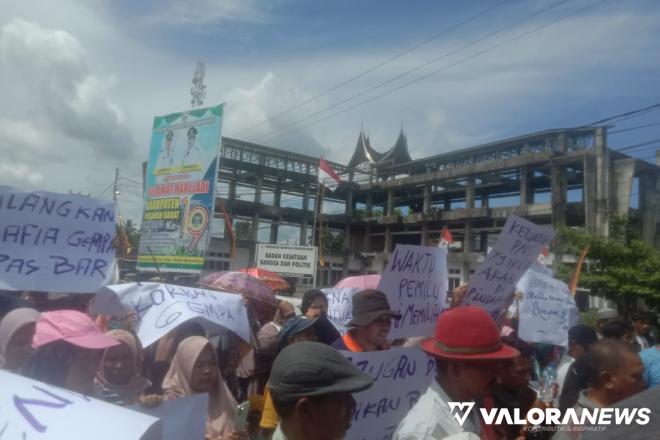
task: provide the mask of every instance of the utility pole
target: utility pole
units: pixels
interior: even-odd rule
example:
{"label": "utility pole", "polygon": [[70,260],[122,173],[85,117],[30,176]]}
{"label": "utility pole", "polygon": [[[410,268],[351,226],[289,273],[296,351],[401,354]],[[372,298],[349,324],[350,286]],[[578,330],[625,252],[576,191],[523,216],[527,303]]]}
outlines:
{"label": "utility pole", "polygon": [[113,188],[113,201],[116,205],[117,199],[117,197],[119,193],[118,187],[119,173],[119,169],[120,168],[116,167],[115,178]]}

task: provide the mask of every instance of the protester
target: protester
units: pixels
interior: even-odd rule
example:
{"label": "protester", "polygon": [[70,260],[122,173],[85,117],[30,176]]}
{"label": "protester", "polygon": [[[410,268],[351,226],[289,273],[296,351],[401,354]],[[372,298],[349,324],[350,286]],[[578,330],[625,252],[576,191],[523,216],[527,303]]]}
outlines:
{"label": "protester", "polygon": [[319,342],[330,345],[336,341],[341,335],[334,325],[327,319],[328,307],[328,301],[326,296],[321,290],[313,289],[305,292],[302,299],[301,306],[301,311],[304,317],[311,319],[317,319],[315,327]]}
{"label": "protester", "polygon": [[635,332],[635,337],[636,341],[639,345],[640,349],[643,350],[653,346],[654,345],[654,341],[650,333],[652,321],[648,313],[643,312],[639,312],[632,315],[632,324],[634,328]]}
{"label": "protester", "polygon": [[649,388],[657,387],[660,383],[660,345],[655,345],[640,352],[640,357],[644,365],[644,377]]}
{"label": "protester", "polygon": [[254,376],[262,376],[254,379],[260,382],[257,391],[251,394],[262,394],[263,387],[268,379],[270,373],[270,369],[278,352],[278,334],[285,322],[295,316],[295,310],[292,304],[286,301],[280,301],[272,321],[262,326],[257,335],[257,343],[254,349]]}
{"label": "protester", "polygon": [[144,395],[145,391],[151,385],[148,379],[144,376],[143,365],[144,356],[142,346],[137,337],[127,331],[117,329],[104,333],[121,344],[105,350],[101,361],[101,365],[96,376],[96,383],[99,390],[99,394],[103,400],[120,405],[129,405],[138,402],[149,407],[160,404],[162,397],[158,395]]}
{"label": "protester", "polygon": [[12,310],[4,316],[0,322],[0,369],[16,372],[20,371],[23,367],[25,362],[32,351],[31,343],[35,332],[36,323],[40,315],[38,311],[30,308],[18,308]]}
{"label": "protester", "polygon": [[395,439],[439,439],[466,431],[481,435],[481,422],[478,417],[479,412],[475,407],[462,426],[451,414],[448,402],[465,402],[476,401],[477,408],[482,397],[488,393],[496,381],[498,367],[502,361],[513,359],[520,355],[519,351],[501,341],[496,324],[487,312],[476,306],[466,306],[451,309],[441,314],[437,322],[434,336],[426,339],[420,345],[423,351],[436,359],[437,374],[435,379],[427,390],[402,421],[393,437]]}
{"label": "protester", "polygon": [[236,400],[240,400],[240,389],[236,373],[240,360],[239,346],[242,341],[233,333],[227,330],[225,333],[217,336],[217,356],[219,363],[219,368],[224,380],[232,395]]}
{"label": "protester", "polygon": [[[578,400],[574,408],[579,419],[584,409],[592,410],[598,408],[608,408],[625,399],[632,396],[646,388],[643,376],[644,368],[640,358],[635,349],[630,344],[614,339],[603,339],[591,345],[584,357],[589,384],[588,388],[580,393]],[[553,440],[573,440],[582,438],[582,430],[572,428],[555,433]]]}
{"label": "protester", "polygon": [[356,352],[363,352],[385,350],[390,348],[387,338],[392,325],[392,319],[400,319],[402,315],[391,309],[385,293],[374,289],[366,289],[355,294],[352,298],[352,318],[347,324],[348,330],[343,337],[338,339],[332,345],[335,349]]}
{"label": "protester", "polygon": [[101,333],[92,320],[86,315],[78,311],[70,310],[43,312],[36,324],[36,328],[31,347],[35,349],[28,359],[24,372],[27,377],[88,395],[95,395],[94,379],[98,370],[103,352],[106,349],[120,344],[112,338]]}
{"label": "protester", "polygon": [[613,320],[619,319],[619,316],[616,310],[609,308],[599,309],[597,313],[596,330],[599,338],[602,338],[602,327],[609,322]]}
{"label": "protester", "polygon": [[[533,361],[534,351],[531,345],[513,336],[503,338],[504,342],[518,350],[521,354],[505,364],[498,370],[497,381],[492,388],[492,394],[494,407],[499,408],[506,408],[512,411],[516,409],[520,410],[520,414],[526,414],[532,407],[537,399],[537,394],[529,385],[533,367]],[[516,438],[520,433],[521,426],[511,425],[498,427],[500,431],[504,434],[504,438]]]}
{"label": "protester", "polygon": [[27,301],[21,298],[20,292],[0,290],[0,320],[2,320],[5,315],[11,311],[18,308],[32,308],[31,304]]}
{"label": "protester", "polygon": [[[286,322],[280,331],[278,338],[278,343],[279,351],[294,343],[306,341],[318,341],[318,337],[315,330],[315,325],[318,321],[315,319],[310,320],[300,317],[294,317]],[[270,438],[279,423],[279,418],[275,410],[270,392],[270,387],[267,385],[265,389],[264,398],[264,406],[262,416],[259,424],[262,435],[266,438]]]}
{"label": "protester", "polygon": [[574,361],[584,355],[590,345],[598,340],[597,334],[593,328],[583,324],[579,324],[572,327],[568,330],[568,351],[561,357],[557,370],[558,395],[561,395],[566,377],[569,370]]}
{"label": "protester", "polygon": [[206,337],[205,329],[197,322],[191,320],[180,325],[153,344],[145,351],[145,369],[147,377],[150,381],[152,385],[145,391],[149,394],[154,394],[159,395],[163,394],[162,383],[165,376],[170,367],[172,360],[181,341],[191,336],[197,336]]}
{"label": "protester", "polygon": [[609,321],[601,326],[601,334],[603,338],[616,339],[638,347],[634,335],[634,329],[631,324],[621,319],[614,319]]}
{"label": "protester", "polygon": [[335,350],[323,344],[312,342],[298,342],[284,349],[275,360],[270,377],[270,385],[274,406],[281,420],[273,436],[273,440],[330,440],[343,439],[351,425],[352,413],[356,404],[351,394],[369,388],[373,383],[373,379],[368,375],[360,371]]}
{"label": "protester", "polygon": [[175,399],[198,393],[209,393],[208,417],[206,427],[206,439],[219,440],[230,440],[247,439],[247,434],[243,432],[235,432],[234,427],[234,419],[236,412],[236,403],[219,372],[219,365],[213,348],[208,339],[198,336],[192,336],[185,339],[179,344],[169,370],[164,378],[163,387],[166,399]]}

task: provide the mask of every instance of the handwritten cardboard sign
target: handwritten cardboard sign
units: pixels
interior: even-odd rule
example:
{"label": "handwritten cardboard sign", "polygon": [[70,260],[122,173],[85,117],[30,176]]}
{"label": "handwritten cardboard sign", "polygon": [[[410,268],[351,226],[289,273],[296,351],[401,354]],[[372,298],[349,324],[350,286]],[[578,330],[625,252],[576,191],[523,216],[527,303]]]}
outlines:
{"label": "handwritten cardboard sign", "polygon": [[201,393],[177,399],[165,401],[159,406],[152,408],[146,408],[138,404],[130,406],[130,409],[155,417],[162,420],[162,440],[179,440],[183,439],[198,440],[203,440],[205,437],[205,426],[208,413],[208,406],[209,398],[207,393]]}
{"label": "handwritten cardboard sign", "polygon": [[515,215],[511,215],[507,220],[495,245],[470,279],[468,283],[468,291],[463,302],[481,307],[490,313],[493,319],[497,319],[519,280],[542,251],[554,237],[554,232],[551,228],[536,225]]}
{"label": "handwritten cardboard sign", "polygon": [[62,194],[47,192],[25,192],[6,187],[0,187],[0,289],[79,293],[95,292],[111,281],[115,271],[113,239],[115,235],[115,210],[112,203],[73,194]]}
{"label": "handwritten cardboard sign", "polygon": [[117,439],[134,440],[160,440],[162,435],[162,423],[156,418],[115,405],[94,399],[60,388],[0,370],[0,438],[33,440],[37,439],[60,440],[113,440]]}
{"label": "handwritten cardboard sign", "polygon": [[144,347],[148,346],[184,322],[195,320],[211,328],[218,326],[228,329],[247,341],[251,340],[246,308],[240,295],[203,289],[156,283],[130,283],[108,286],[96,295],[93,312],[115,316],[123,316],[134,313],[137,320],[137,334]]}
{"label": "handwritten cardboard sign", "polygon": [[409,348],[397,348],[384,351],[354,353],[345,351],[341,352],[352,364],[374,378],[374,385],[365,391],[353,395],[357,403],[353,414],[351,427],[347,433],[346,438],[358,440],[387,439],[391,438],[397,427],[419,398],[426,390],[435,376],[436,370],[435,361],[422,352],[417,346]]}
{"label": "handwritten cardboard sign", "polygon": [[389,335],[391,339],[420,336],[432,336],[435,324],[440,313],[444,307],[448,288],[447,267],[447,252],[445,248],[408,245],[397,245],[379,282],[378,288],[386,293],[391,308],[398,311],[402,316],[401,320],[395,321]]}
{"label": "handwritten cardboard sign", "polygon": [[530,271],[519,281],[520,289],[523,295],[520,302],[519,335],[521,339],[531,343],[544,343],[568,347],[568,329],[577,323],[577,311],[574,299],[565,283],[534,271]]}
{"label": "handwritten cardboard sign", "polygon": [[329,288],[321,289],[328,301],[328,318],[330,321],[343,336],[347,330],[346,325],[352,318],[352,296],[363,289],[350,287],[352,288]]}

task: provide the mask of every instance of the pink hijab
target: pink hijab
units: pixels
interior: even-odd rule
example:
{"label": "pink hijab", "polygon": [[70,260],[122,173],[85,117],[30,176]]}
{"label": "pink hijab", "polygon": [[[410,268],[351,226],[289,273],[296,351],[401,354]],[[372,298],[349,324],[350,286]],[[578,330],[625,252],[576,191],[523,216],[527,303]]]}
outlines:
{"label": "pink hijab", "polygon": [[[211,345],[207,338],[199,336],[192,336],[183,340],[178,347],[169,370],[164,378],[162,387],[167,400],[195,394],[190,385],[194,365],[204,348]],[[218,380],[214,390],[209,395],[208,419],[206,425],[206,436],[211,438],[230,434],[234,429],[234,421],[237,404],[225,383],[218,368]],[[212,350],[214,356],[217,364],[216,352]]]}
{"label": "pink hijab", "polygon": [[125,330],[117,329],[106,332],[105,335],[112,338],[128,347],[131,353],[135,370],[133,377],[125,384],[116,384],[112,383],[106,378],[103,367],[106,353],[113,348],[105,350],[96,378],[96,382],[105,390],[113,393],[117,395],[127,404],[134,403],[138,398],[151,384],[143,375],[143,348],[137,337]]}

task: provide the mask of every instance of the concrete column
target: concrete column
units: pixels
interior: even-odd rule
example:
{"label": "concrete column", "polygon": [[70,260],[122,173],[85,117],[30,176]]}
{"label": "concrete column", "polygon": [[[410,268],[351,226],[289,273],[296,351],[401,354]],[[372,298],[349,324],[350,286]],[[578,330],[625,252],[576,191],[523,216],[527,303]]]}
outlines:
{"label": "concrete column", "polygon": [[366,213],[367,217],[371,217],[373,213],[373,196],[372,192],[368,192],[366,196]]}
{"label": "concrete column", "polygon": [[646,172],[640,175],[639,183],[640,199],[640,210],[642,218],[642,238],[644,242],[654,245],[658,248],[660,244],[657,239],[656,235],[658,218],[660,214],[659,212],[660,200],[660,175],[656,172]]}
{"label": "concrete column", "polygon": [[614,185],[612,195],[611,205],[618,216],[627,216],[629,212],[632,189],[633,179],[635,171],[635,167],[636,159],[631,158],[629,159],[625,159],[615,160],[613,164],[614,172]]}
{"label": "concrete column", "polygon": [[[300,228],[299,245],[303,246],[307,245],[307,231],[309,219],[309,209],[310,187],[310,183],[304,185],[303,192],[302,209],[304,213],[303,219]],[[310,173],[310,166],[308,163],[306,166],[306,173],[309,177]]]}
{"label": "concrete column", "polygon": [[342,263],[342,278],[345,278],[348,274],[348,270],[350,261],[351,249],[351,226],[348,222],[345,227],[344,240],[343,265]]}
{"label": "concrete column", "polygon": [[595,145],[594,147],[596,155],[596,230],[598,234],[607,237],[609,234],[609,218],[610,180],[611,176],[609,151],[607,145],[606,132],[604,128],[597,128],[595,134]]}
{"label": "concrete column", "polygon": [[451,209],[451,198],[447,197],[445,199],[445,205],[444,209],[447,211],[450,211]]}
{"label": "concrete column", "polygon": [[557,229],[566,224],[566,204],[567,188],[566,171],[564,167],[556,164],[551,164],[551,194],[552,216],[552,223],[554,228]]}
{"label": "concrete column", "polygon": [[489,199],[487,194],[485,193],[482,194],[482,199],[481,206],[484,208],[488,208],[489,206]]}
{"label": "concrete column", "polygon": [[231,180],[229,181],[228,190],[228,199],[231,200],[235,199],[236,197],[236,189],[237,183],[235,180]]}
{"label": "concrete column", "polygon": [[475,204],[475,179],[474,175],[467,176],[466,193],[465,198],[466,208],[474,208]]}
{"label": "concrete column", "polygon": [[420,244],[421,246],[425,246],[427,245],[428,237],[428,225],[427,223],[423,223],[421,229],[421,235]]}
{"label": "concrete column", "polygon": [[351,219],[353,215],[354,209],[353,192],[350,188],[347,192],[346,202],[345,207],[345,213],[348,219]]}
{"label": "concrete column", "polygon": [[261,176],[257,176],[256,180],[255,191],[255,197],[254,202],[258,204],[261,203],[262,188],[263,182],[263,177]]}
{"label": "concrete column", "polygon": [[394,191],[390,188],[387,193],[387,200],[386,211],[385,215],[390,216],[394,214]]}
{"label": "concrete column", "polygon": [[282,191],[281,186],[281,181],[279,181],[277,186],[274,192],[273,205],[276,207],[280,207],[281,201],[281,195]]}
{"label": "concrete column", "polygon": [[520,204],[522,208],[530,204],[533,204],[534,193],[532,185],[533,172],[531,172],[525,168],[520,169]]}
{"label": "concrete column", "polygon": [[389,254],[392,250],[392,245],[391,226],[387,225],[385,229],[385,237],[384,250],[385,254]]}
{"label": "concrete column", "polygon": [[364,237],[363,244],[363,252],[370,252],[371,231],[371,226],[367,224],[365,227]]}
{"label": "concrete column", "polygon": [[430,212],[431,208],[431,186],[429,185],[425,185],[423,191],[423,212],[424,214],[428,214]]}
{"label": "concrete column", "polygon": [[472,252],[473,247],[472,244],[473,235],[472,228],[472,224],[468,221],[465,225],[464,232],[463,253],[466,257],[470,252]]}
{"label": "concrete column", "polygon": [[596,219],[596,201],[597,197],[596,192],[596,161],[594,156],[586,155],[583,162],[583,199],[585,219],[585,226],[588,232],[593,234],[597,234]]}

